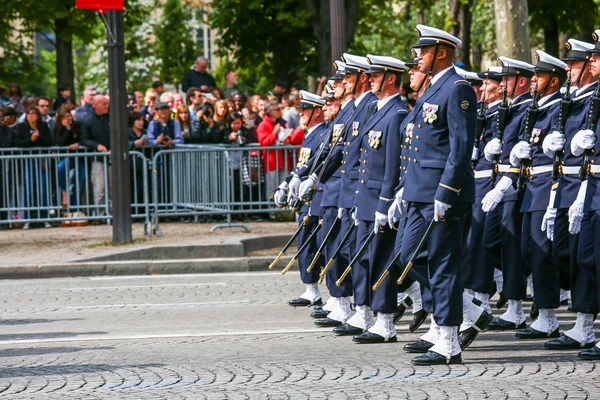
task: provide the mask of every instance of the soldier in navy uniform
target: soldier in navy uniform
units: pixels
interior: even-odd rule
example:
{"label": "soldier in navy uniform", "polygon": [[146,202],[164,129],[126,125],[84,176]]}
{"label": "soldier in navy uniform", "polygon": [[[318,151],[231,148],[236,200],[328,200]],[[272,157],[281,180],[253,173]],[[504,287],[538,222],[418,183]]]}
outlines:
{"label": "soldier in navy uniform", "polygon": [[527,266],[521,254],[521,237],[522,215],[520,211],[522,196],[514,189],[512,180],[506,174],[510,172],[519,173],[519,168],[511,167],[509,157],[513,146],[519,142],[519,136],[523,127],[526,111],[533,100],[529,91],[535,67],[525,62],[500,56],[503,78],[500,88],[510,100],[509,114],[501,141],[497,136],[487,143],[484,149],[485,158],[489,161],[497,160],[496,169],[497,177],[493,188],[482,199],[482,210],[487,213],[498,207],[498,219],[486,219],[483,240],[484,246],[493,255],[497,254],[495,250],[500,249],[500,256],[497,261],[501,266],[504,284],[502,290],[509,302],[508,310],[489,324],[489,330],[507,330],[524,329],[526,318],[521,302],[526,298]]}
{"label": "soldier in navy uniform", "polygon": [[[408,154],[408,166],[395,199],[407,213],[407,220],[402,243],[400,265],[407,265],[418,244],[423,238],[428,225],[434,224],[423,250],[426,255],[426,262],[413,265],[410,273],[432,293],[431,309],[438,333],[433,346],[429,346],[425,353],[414,358],[412,362],[417,365],[430,365],[462,362],[458,333],[458,329],[463,321],[463,285],[461,273],[465,266],[462,256],[463,242],[463,228],[465,217],[470,211],[474,196],[474,180],[470,162],[474,142],[476,111],[476,95],[471,86],[455,72],[452,62],[455,48],[462,44],[459,39],[439,29],[417,25],[420,41],[419,69],[432,77],[426,90],[416,102],[412,116],[413,131]],[[479,329],[484,329],[489,321],[489,313],[469,302],[465,306],[470,322]]]}
{"label": "soldier in navy uniform", "polygon": [[502,94],[499,87],[502,79],[501,67],[492,67],[487,71],[478,74],[485,81],[481,87],[482,97],[484,103],[484,122],[483,129],[480,133],[478,146],[474,147],[471,160],[474,166],[475,190],[475,199],[473,207],[471,224],[467,243],[470,255],[470,263],[469,276],[465,283],[473,290],[474,297],[482,303],[482,307],[491,314],[491,308],[489,300],[494,291],[493,287],[495,260],[484,248],[482,241],[486,218],[498,218],[497,209],[487,214],[482,211],[481,202],[482,197],[493,188],[492,173],[492,163],[485,158],[483,148],[492,139],[495,132],[498,107],[502,99]]}
{"label": "soldier in navy uniform", "polygon": [[[550,193],[552,185],[552,160],[543,151],[542,144],[545,137],[558,122],[559,110],[561,99],[560,89],[566,79],[566,63],[538,49],[536,56],[535,74],[532,80],[532,90],[535,97],[523,128],[523,133],[528,137],[521,135],[520,140],[512,149],[509,157],[512,166],[519,168],[526,162],[529,166],[523,172],[507,174],[517,186],[519,177],[526,185],[520,210],[523,214],[521,242],[521,252],[527,264],[531,266],[534,291],[536,304],[539,310],[539,316],[528,328],[517,331],[516,336],[522,339],[535,339],[559,336],[559,324],[554,310],[560,306],[561,273],[552,260],[552,243],[541,229],[543,217],[551,199]],[[535,106],[537,113],[531,113]],[[567,277],[566,287],[568,287],[568,273]]]}
{"label": "soldier in navy uniform", "polygon": [[[354,342],[365,343],[397,342],[393,316],[397,309],[397,285],[394,279],[389,279],[375,292],[370,291],[372,286],[388,264],[394,248],[395,231],[389,228],[387,222],[387,211],[393,200],[392,196],[388,198],[381,195],[387,157],[387,144],[391,137],[397,142],[400,124],[409,112],[399,95],[402,75],[407,66],[400,60],[386,56],[366,55],[370,65],[370,76],[371,89],[378,99],[372,115],[359,130],[359,137],[361,144],[356,203],[356,210],[353,216],[358,227],[357,236],[357,248],[362,248],[371,232],[375,232],[375,236],[368,246],[368,249],[359,260],[357,267],[368,270],[366,282],[360,282],[367,294],[364,304],[357,304],[357,319],[366,322],[367,331],[353,337]],[[371,324],[373,311],[378,313],[376,322]],[[372,212],[375,203],[377,212]]]}
{"label": "soldier in navy uniform", "polygon": [[[305,91],[300,91],[301,100],[298,108],[300,113],[302,126],[307,127],[298,159],[296,171],[292,173],[293,178],[297,176],[296,172],[309,163],[325,140],[327,131],[324,121],[323,107],[326,99]],[[299,256],[298,261],[302,281],[306,286],[306,291],[298,298],[290,301],[288,305],[296,307],[322,304],[321,296],[318,286],[318,281],[321,265],[309,272],[306,271],[318,248],[318,240],[314,237],[311,242]],[[298,249],[300,249],[320,222],[320,208],[312,209],[309,204],[302,204],[297,222],[304,227],[298,237]],[[284,203],[284,199],[289,189],[288,181],[283,181],[274,195],[276,204],[280,206]],[[292,196],[291,201],[295,200]]]}
{"label": "soldier in navy uniform", "polygon": [[[299,189],[299,198],[307,197],[318,181],[324,188],[321,204],[323,208],[323,232],[328,233],[333,226],[332,236],[325,245],[324,252],[325,260],[330,260],[339,243],[340,228],[337,205],[339,198],[341,179],[342,173],[338,170],[341,164],[343,144],[346,140],[349,123],[354,110],[354,104],[355,88],[348,87],[345,83],[347,75],[361,74],[366,68],[348,63],[344,57],[344,63],[338,61],[338,65],[343,65],[343,69],[338,69],[334,82],[336,93],[341,101],[341,108],[332,125],[332,138],[327,151],[322,154],[327,158],[318,164],[313,173],[302,182]],[[325,318],[317,319],[315,325],[325,327],[336,327],[342,325],[351,315],[352,280],[349,280],[339,287],[335,285],[340,264],[338,259],[334,259],[333,264],[327,272],[326,281],[330,296],[327,304],[332,307],[331,312]],[[320,316],[321,312],[314,312],[312,316]],[[352,62],[353,56],[348,55]],[[301,174],[305,174],[304,170]]]}
{"label": "soldier in navy uniform", "polygon": [[570,350],[593,347],[595,340],[593,328],[594,316],[599,312],[596,283],[596,269],[587,265],[577,265],[577,250],[580,234],[569,235],[568,209],[575,201],[581,182],[578,176],[582,157],[572,155],[570,144],[574,136],[584,124],[591,96],[596,89],[598,81],[589,68],[591,55],[589,51],[594,49],[595,45],[570,38],[565,46],[569,49],[567,60],[567,71],[571,79],[571,92],[572,103],[568,111],[563,133],[558,128],[544,139],[543,148],[546,155],[552,159],[556,158],[554,153],[559,152],[560,167],[558,179],[553,188],[555,195],[554,202],[549,204],[545,214],[542,227],[553,244],[553,258],[555,263],[563,268],[570,268],[570,276],[572,309],[578,313],[575,326],[562,334],[559,338],[546,342],[545,347],[554,350]]}
{"label": "soldier in navy uniform", "polygon": [[[569,232],[574,235],[580,232],[577,254],[577,263],[580,269],[580,273],[585,274],[589,280],[596,276],[596,284],[595,293],[589,292],[588,296],[596,296],[597,301],[600,302],[600,276],[598,272],[600,268],[600,220],[600,140],[598,140],[600,133],[600,124],[596,124],[595,130],[589,129],[594,127],[588,125],[587,119],[591,116],[590,111],[597,108],[600,99],[595,91],[590,102],[586,119],[585,128],[576,133],[569,144],[571,152],[574,156],[588,156],[589,163],[581,173],[583,178],[575,200],[569,208]],[[596,30],[593,35],[595,46],[591,51],[590,69],[595,78],[600,77],[600,30]],[[582,330],[586,333],[580,337],[580,344],[588,348],[590,340],[595,340],[593,329],[593,322],[586,318],[585,325],[576,330]],[[600,341],[593,347],[579,352],[578,357],[587,360],[600,360]]]}

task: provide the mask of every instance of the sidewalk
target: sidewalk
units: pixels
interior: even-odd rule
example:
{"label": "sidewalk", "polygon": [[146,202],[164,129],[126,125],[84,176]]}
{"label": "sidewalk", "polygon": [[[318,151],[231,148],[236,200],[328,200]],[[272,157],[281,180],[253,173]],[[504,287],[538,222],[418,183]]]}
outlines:
{"label": "sidewalk", "polygon": [[133,243],[121,246],[112,245],[112,226],[92,226],[65,228],[59,227],[47,229],[32,229],[28,230],[14,229],[0,231],[0,266],[13,265],[51,264],[64,263],[126,251],[154,246],[171,245],[195,245],[220,244],[235,238],[239,239],[276,234],[281,235],[292,234],[298,226],[295,222],[249,222],[245,224],[251,229],[249,233],[240,228],[226,228],[210,233],[213,223],[161,223],[163,237],[154,236],[150,238],[143,235],[143,224],[133,224]]}

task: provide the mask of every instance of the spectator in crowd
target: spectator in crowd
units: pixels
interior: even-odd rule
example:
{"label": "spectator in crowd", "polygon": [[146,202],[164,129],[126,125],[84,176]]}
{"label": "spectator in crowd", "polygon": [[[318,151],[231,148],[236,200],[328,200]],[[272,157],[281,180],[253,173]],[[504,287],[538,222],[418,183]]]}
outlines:
{"label": "spectator in crowd", "polygon": [[235,93],[231,96],[231,100],[234,106],[233,109],[236,113],[237,112],[241,113],[241,110],[245,107],[246,101],[246,96],[242,93]]}
{"label": "spectator in crowd", "polygon": [[269,102],[266,96],[262,96],[258,99],[257,104],[257,114],[261,121],[265,118],[265,110],[266,106]]}
{"label": "spectator in crowd", "polygon": [[207,72],[208,66],[208,59],[204,57],[198,57],[194,66],[192,70],[186,71],[181,82],[182,90],[187,92],[188,89],[192,87],[202,88],[202,86],[213,87],[217,87],[214,78]]}
{"label": "spectator in crowd", "polygon": [[200,108],[204,100],[204,96],[201,91],[197,88],[194,87],[187,90],[186,95],[187,102],[188,108],[190,115],[191,120],[193,121],[197,120],[197,112]]}
{"label": "spectator in crowd", "polygon": [[14,146],[14,140],[15,140],[18,123],[17,121],[18,115],[17,111],[12,107],[8,107],[2,111],[0,111],[2,115],[2,123],[0,129],[0,148],[9,148]]}
{"label": "spectator in crowd", "polygon": [[218,100],[215,106],[215,113],[213,119],[220,126],[221,130],[225,128],[229,120],[230,112],[227,101],[225,100]]}
{"label": "spectator in crowd", "polygon": [[70,104],[71,102],[71,93],[72,95],[71,88],[67,85],[61,85],[59,88],[59,93],[54,102],[52,106],[52,110],[57,111],[58,111],[63,104]]}
{"label": "spectator in crowd", "polygon": [[[35,100],[35,105],[40,112],[42,121],[46,122],[51,132],[54,127],[55,122],[53,118],[49,115],[50,105],[50,99],[44,96],[40,96]],[[19,119],[19,123],[25,122],[26,118],[26,114],[23,114]]]}
{"label": "spectator in crowd", "polygon": [[[110,152],[111,147],[109,121],[109,101],[107,97],[98,93],[93,98],[92,102],[93,112],[89,114],[82,124],[81,139],[81,144],[89,149],[105,154]],[[96,157],[91,164],[91,176],[93,191],[94,204],[98,207],[97,211],[97,215],[104,215],[107,204],[106,194],[111,198],[111,182],[110,180],[111,168],[107,158],[103,157]],[[105,172],[108,181],[105,180]]]}
{"label": "spectator in crowd", "polygon": [[234,93],[238,93],[243,94],[243,92],[237,84],[238,82],[238,77],[237,73],[233,70],[229,70],[224,74],[225,80],[225,85],[221,89],[223,93],[225,98],[231,98]]}
{"label": "spectator in crowd", "polygon": [[[282,119],[281,104],[275,101],[270,101],[265,108],[265,117],[257,128],[257,135],[259,143],[263,146],[270,146],[296,144],[291,142],[289,137],[283,138],[280,134],[286,126],[286,122]],[[263,154],[265,177],[267,184],[267,193],[272,191],[285,179],[291,168],[290,162],[291,158],[286,163],[284,150],[264,150]]]}
{"label": "spectator in crowd", "polygon": [[[277,80],[273,89],[267,93],[267,97],[275,97],[278,102],[280,103],[284,94],[285,94],[287,88],[287,84],[285,81],[281,80]],[[271,98],[270,101],[272,100]]]}
{"label": "spectator in crowd", "polygon": [[140,106],[137,102],[134,93],[128,93],[127,96],[127,107],[129,112],[140,112]]}
{"label": "spectator in crowd", "polygon": [[[48,193],[47,186],[46,171],[43,163],[33,160],[27,160],[22,167],[22,182],[24,195],[23,204],[24,208],[23,213],[24,219],[29,219],[30,212],[29,209],[42,208],[47,207],[48,201],[47,195]],[[26,120],[18,125],[15,137],[14,143],[16,147],[45,147],[51,145],[51,134],[49,129],[47,123],[43,121],[40,110],[37,107],[33,106],[26,110]],[[42,218],[47,218],[47,211],[43,209],[39,215]],[[22,229],[30,229],[30,223],[25,223]],[[51,228],[50,222],[45,222],[44,227]],[[31,211],[31,214],[37,214],[37,211]]]}
{"label": "spectator in crowd", "polygon": [[8,89],[2,86],[0,86],[0,107],[5,107],[11,104],[10,101],[9,97],[9,93]]}
{"label": "spectator in crowd", "polygon": [[164,103],[168,105],[170,109],[172,114],[174,114],[173,110],[174,108],[174,97],[172,93],[168,92],[163,92],[159,97],[159,102]]}
{"label": "spectator in crowd", "polygon": [[23,99],[23,95],[20,87],[17,83],[13,83],[10,88],[9,92],[9,96],[10,104],[20,113],[24,112],[23,104],[22,103]]}
{"label": "spectator in crowd", "polygon": [[[58,184],[61,191],[62,207],[75,206],[80,204],[81,196],[86,180],[86,175],[85,160],[82,158],[64,158],[59,161],[57,165],[57,174]],[[80,124],[74,121],[68,104],[64,104],[58,111],[56,118],[56,124],[52,136],[52,146],[68,147],[69,151],[76,151],[79,147],[80,136],[79,131]],[[73,190],[71,181],[76,182],[75,188]],[[73,179],[70,178],[73,174]]]}
{"label": "spectator in crowd", "polygon": [[152,83],[152,86],[158,97],[160,98],[161,95],[165,92],[164,83],[160,81],[157,80]]}
{"label": "spectator in crowd", "polygon": [[134,90],[134,94],[136,102],[140,107],[140,108],[144,106],[144,95],[141,90],[136,90],[135,92]]}
{"label": "spectator in crowd", "polygon": [[176,112],[176,110],[180,105],[184,105],[184,100],[183,96],[179,93],[175,93],[173,97],[174,99],[173,112]]}
{"label": "spectator in crowd", "polygon": [[92,114],[94,109],[92,104],[94,97],[96,94],[96,87],[87,87],[84,91],[83,97],[84,101],[82,105],[75,110],[75,115],[74,117],[76,121],[82,122],[88,115]]}
{"label": "spectator in crowd", "polygon": [[154,117],[156,111],[157,95],[155,89],[147,89],[145,96],[145,105],[140,111],[144,118],[146,122],[146,126]]}
{"label": "spectator in crowd", "polygon": [[224,95],[221,90],[222,89],[216,88],[211,88],[211,92],[215,99],[215,104],[216,102],[216,101],[225,99]]}
{"label": "spectator in crowd", "polygon": [[208,102],[204,102],[197,113],[197,119],[192,122],[192,129],[189,142],[196,144],[221,143],[222,141],[221,131],[213,119],[214,111],[214,106]]}
{"label": "spectator in crowd", "polygon": [[147,131],[148,139],[148,144],[151,146],[161,145],[169,147],[174,145],[181,144],[184,142],[179,122],[172,119],[171,116],[171,111],[172,107],[167,103],[159,102],[157,106],[157,118],[149,123]]}
{"label": "spectator in crowd", "polygon": [[190,137],[192,121],[190,115],[188,107],[182,104],[177,107],[175,114],[175,121],[178,121],[181,127],[181,132],[183,137],[185,141],[188,141]]}
{"label": "spectator in crowd", "polygon": [[287,123],[287,127],[291,129],[295,129],[300,127],[300,116],[296,107],[300,104],[300,97],[298,93],[291,93],[288,97],[288,109],[284,112],[283,118]]}
{"label": "spectator in crowd", "polygon": [[[148,144],[147,136],[145,127],[145,120],[142,114],[138,112],[132,112],[129,116],[129,128],[128,133],[129,145],[129,149],[132,150],[140,149]],[[143,172],[144,164],[136,157],[132,157],[133,166],[131,172],[131,201],[132,205],[136,204],[140,204],[144,202],[144,191]],[[139,210],[136,206],[132,206],[132,214],[137,214]]]}
{"label": "spectator in crowd", "polygon": [[229,110],[229,114],[231,114],[236,111],[235,108],[235,104],[232,99],[226,99],[227,106]]}

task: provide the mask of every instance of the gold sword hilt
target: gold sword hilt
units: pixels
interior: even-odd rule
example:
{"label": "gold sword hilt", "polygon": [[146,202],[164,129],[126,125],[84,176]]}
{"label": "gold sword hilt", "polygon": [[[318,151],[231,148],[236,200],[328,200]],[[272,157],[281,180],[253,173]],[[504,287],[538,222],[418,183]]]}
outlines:
{"label": "gold sword hilt", "polygon": [[310,265],[307,269],[307,272],[311,272],[314,267],[316,264],[321,254],[318,250]]}
{"label": "gold sword hilt", "polygon": [[340,286],[341,284],[347,276],[351,271],[352,270],[352,266],[349,265],[345,270],[341,276],[336,282],[336,286]]}
{"label": "gold sword hilt", "polygon": [[397,279],[397,284],[399,285],[403,283],[404,280],[408,274],[413,265],[412,261],[411,263],[410,261],[405,268],[402,274],[398,280]]}
{"label": "gold sword hilt", "polygon": [[284,275],[288,272],[295,262],[297,258],[298,257],[294,257],[287,265],[282,271],[282,275]]}
{"label": "gold sword hilt", "polygon": [[279,260],[280,260],[284,253],[282,252],[280,252],[276,258],[269,266],[269,268],[270,270],[274,268]]}
{"label": "gold sword hilt", "polygon": [[375,291],[380,287],[383,282],[387,277],[389,274],[389,270],[386,269],[382,275],[380,277],[377,282],[373,285],[372,290]]}
{"label": "gold sword hilt", "polygon": [[319,280],[318,284],[321,284],[323,281],[329,268],[330,268],[334,261],[334,258],[333,258],[328,261],[328,262],[321,273],[320,272]]}

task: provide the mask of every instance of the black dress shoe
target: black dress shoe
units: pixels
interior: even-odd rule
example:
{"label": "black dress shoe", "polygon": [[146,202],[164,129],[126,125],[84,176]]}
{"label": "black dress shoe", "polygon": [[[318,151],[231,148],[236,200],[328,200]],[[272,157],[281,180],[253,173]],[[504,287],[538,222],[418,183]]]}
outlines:
{"label": "black dress shoe", "polygon": [[530,312],[530,318],[533,320],[537,319],[539,315],[539,311],[536,305],[535,300],[532,304]]}
{"label": "black dress shoe", "polygon": [[420,339],[416,342],[407,344],[402,348],[406,351],[410,353],[426,353],[435,345],[431,343],[421,339]]}
{"label": "black dress shoe", "polygon": [[439,354],[431,351],[428,351],[427,353],[417,356],[411,360],[413,365],[420,365],[424,366],[435,365],[458,364],[462,363],[462,358],[460,353],[451,357],[449,361],[445,356]]}
{"label": "black dress shoe", "polygon": [[544,346],[546,349],[553,350],[570,350],[589,349],[595,346],[594,342],[587,343],[582,346],[581,347],[581,343],[563,334],[559,338],[551,340],[546,342]]}
{"label": "black dress shoe", "polygon": [[317,305],[322,305],[322,300],[320,299],[314,302],[312,302],[309,300],[302,298],[298,298],[296,299],[290,300],[288,304],[293,307],[305,307]]}
{"label": "black dress shoe", "polygon": [[515,336],[520,339],[535,339],[554,338],[558,338],[560,335],[558,328],[549,334],[546,332],[539,331],[533,328],[529,327],[525,329],[517,331]]}
{"label": "black dress shoe", "polygon": [[385,338],[375,333],[367,331],[359,335],[353,337],[353,341],[359,343],[381,343],[388,342],[390,343],[397,342],[397,338],[398,337],[394,336],[386,340]]}
{"label": "black dress shoe", "polygon": [[313,309],[316,311],[322,310],[323,309],[323,305],[321,304],[316,304]]}
{"label": "black dress shoe", "polygon": [[499,292],[499,298],[497,302],[496,303],[496,308],[499,309],[503,308],[506,304],[508,301],[503,292],[501,292],[503,291]]}
{"label": "black dress shoe", "polygon": [[325,310],[323,309],[319,309],[321,310],[316,310],[312,312],[310,316],[313,318],[321,319],[322,318],[326,318],[330,312],[330,311]]}
{"label": "black dress shoe", "polygon": [[490,330],[499,331],[510,330],[521,329],[525,329],[527,324],[523,321],[520,325],[516,326],[516,324],[512,322],[504,320],[502,318],[498,318],[489,323],[488,328]]}
{"label": "black dress shoe", "polygon": [[412,306],[412,301],[408,296],[403,302],[398,305],[398,309],[397,310],[394,314],[393,319],[394,324],[396,324],[403,316],[407,308],[408,307]]}
{"label": "black dress shoe", "polygon": [[600,348],[596,346],[595,346],[590,349],[579,352],[578,357],[578,358],[586,360],[600,360]]}
{"label": "black dress shoe", "polygon": [[346,323],[340,326],[334,328],[333,331],[336,334],[342,336],[359,335],[363,333],[365,331],[361,328],[355,327]]}
{"label": "black dress shoe", "polygon": [[418,312],[414,314],[413,320],[410,325],[409,327],[409,331],[412,332],[416,331],[424,322],[426,319],[428,315],[428,313],[423,310],[419,310]]}
{"label": "black dress shoe", "polygon": [[459,343],[462,350],[466,349],[474,340],[480,332],[486,329],[493,319],[493,316],[485,311],[484,311],[475,323],[475,325],[479,330],[473,327],[470,327],[464,331],[460,333],[459,338]]}
{"label": "black dress shoe", "polygon": [[323,318],[325,319],[318,319],[314,321],[315,325],[319,326],[320,327],[337,327],[343,324],[342,323],[342,322],[332,319],[328,318]]}

